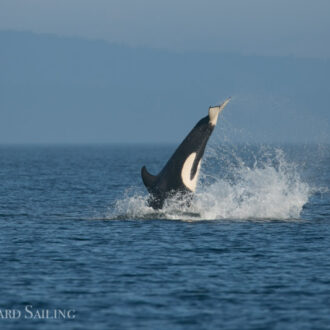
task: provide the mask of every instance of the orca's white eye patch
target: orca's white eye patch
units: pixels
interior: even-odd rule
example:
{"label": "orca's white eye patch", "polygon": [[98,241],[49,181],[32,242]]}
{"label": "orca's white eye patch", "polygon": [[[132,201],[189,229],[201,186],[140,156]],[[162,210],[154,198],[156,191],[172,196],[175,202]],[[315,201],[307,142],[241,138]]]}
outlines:
{"label": "orca's white eye patch", "polygon": [[181,171],[181,177],[184,185],[190,190],[194,192],[196,190],[197,182],[201,164],[201,159],[199,162],[197,168],[197,170],[193,178],[191,178],[192,168],[197,154],[195,152],[191,154],[190,154],[188,158],[185,161]]}

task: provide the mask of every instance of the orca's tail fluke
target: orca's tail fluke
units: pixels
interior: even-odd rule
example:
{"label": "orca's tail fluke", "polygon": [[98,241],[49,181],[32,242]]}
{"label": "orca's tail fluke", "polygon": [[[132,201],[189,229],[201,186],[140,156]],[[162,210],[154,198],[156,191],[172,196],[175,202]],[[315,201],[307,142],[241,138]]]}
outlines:
{"label": "orca's tail fluke", "polygon": [[143,182],[147,189],[150,190],[150,189],[153,185],[156,180],[157,177],[153,175],[148,172],[145,166],[143,166],[141,170],[141,174]]}
{"label": "orca's tail fluke", "polygon": [[217,122],[218,116],[229,102],[231,99],[231,97],[230,97],[226,99],[221,105],[209,107],[209,113],[210,123],[214,126],[215,126]]}

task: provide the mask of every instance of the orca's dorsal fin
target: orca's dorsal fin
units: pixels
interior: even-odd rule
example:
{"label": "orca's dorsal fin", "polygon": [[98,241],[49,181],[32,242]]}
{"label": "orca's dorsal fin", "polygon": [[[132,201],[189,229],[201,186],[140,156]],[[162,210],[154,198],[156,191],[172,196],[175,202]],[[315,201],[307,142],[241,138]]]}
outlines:
{"label": "orca's dorsal fin", "polygon": [[157,177],[153,175],[150,174],[147,170],[145,166],[143,166],[141,170],[141,174],[142,178],[144,184],[148,189],[151,188],[156,180]]}

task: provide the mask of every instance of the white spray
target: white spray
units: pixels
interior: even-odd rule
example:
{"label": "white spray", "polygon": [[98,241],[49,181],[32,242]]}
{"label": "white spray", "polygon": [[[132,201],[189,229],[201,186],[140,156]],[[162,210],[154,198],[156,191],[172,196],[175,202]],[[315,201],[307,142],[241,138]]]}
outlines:
{"label": "white spray", "polygon": [[[201,179],[198,184],[195,196],[190,206],[186,206],[181,199],[174,198],[166,202],[163,209],[158,212],[147,206],[147,196],[137,192],[129,193],[123,199],[116,201],[114,208],[110,211],[109,218],[114,219],[152,219],[156,218],[169,219],[196,220],[233,219],[299,219],[303,206],[308,200],[310,193],[310,188],[307,183],[303,182],[300,176],[296,165],[286,160],[284,153],[281,149],[262,149],[261,157],[256,155],[250,150],[250,157],[253,161],[247,162],[246,157],[238,157],[234,151],[226,154],[210,148],[207,153],[202,168]],[[225,171],[220,167],[226,165]]]}

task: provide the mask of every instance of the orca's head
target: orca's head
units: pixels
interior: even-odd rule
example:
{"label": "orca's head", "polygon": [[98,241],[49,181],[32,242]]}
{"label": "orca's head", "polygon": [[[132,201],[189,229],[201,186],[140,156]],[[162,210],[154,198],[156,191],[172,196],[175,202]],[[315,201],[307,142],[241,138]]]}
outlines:
{"label": "orca's head", "polygon": [[209,121],[212,126],[215,126],[217,122],[218,117],[220,113],[225,107],[229,102],[231,98],[227,98],[222,104],[217,106],[209,107]]}

